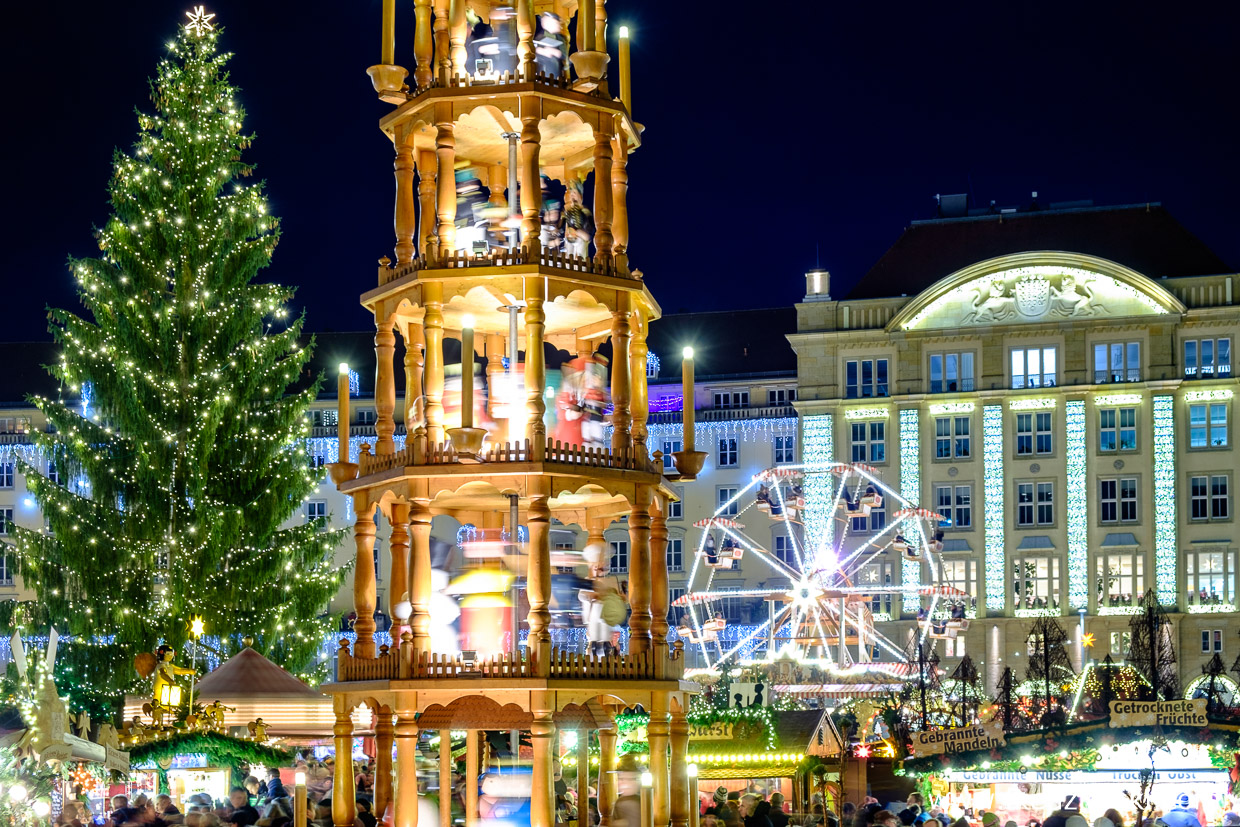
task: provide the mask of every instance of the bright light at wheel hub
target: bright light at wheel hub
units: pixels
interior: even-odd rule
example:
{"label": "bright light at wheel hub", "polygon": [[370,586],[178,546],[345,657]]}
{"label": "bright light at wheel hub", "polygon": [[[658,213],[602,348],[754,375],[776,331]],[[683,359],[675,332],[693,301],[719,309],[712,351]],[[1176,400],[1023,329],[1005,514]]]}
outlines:
{"label": "bright light at wheel hub", "polygon": [[794,585],[792,592],[792,596],[794,605],[802,609],[818,602],[823,593],[822,589],[808,579],[803,579]]}

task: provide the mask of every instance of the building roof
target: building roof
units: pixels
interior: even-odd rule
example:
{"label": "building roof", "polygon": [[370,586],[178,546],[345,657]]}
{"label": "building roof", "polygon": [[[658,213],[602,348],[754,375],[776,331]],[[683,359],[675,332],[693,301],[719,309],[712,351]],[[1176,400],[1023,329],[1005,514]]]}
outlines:
{"label": "building roof", "polygon": [[1122,206],[1033,209],[912,222],[896,242],[855,285],[847,298],[862,299],[915,295],[941,279],[969,265],[1002,255],[1043,250],[1081,253],[1111,260],[1152,278],[1200,276],[1234,272],[1229,266],[1158,203]]}
{"label": "building roof", "polygon": [[197,682],[196,691],[200,698],[234,698],[238,696],[278,696],[292,700],[299,699],[323,699],[323,695],[251,648],[246,647]]}
{"label": "building roof", "polygon": [[668,315],[651,323],[648,338],[648,349],[660,359],[658,378],[662,381],[676,381],[680,378],[683,347],[694,347],[695,376],[698,380],[712,378],[796,375],[796,357],[785,335],[796,330],[796,309],[790,307],[708,312]]}

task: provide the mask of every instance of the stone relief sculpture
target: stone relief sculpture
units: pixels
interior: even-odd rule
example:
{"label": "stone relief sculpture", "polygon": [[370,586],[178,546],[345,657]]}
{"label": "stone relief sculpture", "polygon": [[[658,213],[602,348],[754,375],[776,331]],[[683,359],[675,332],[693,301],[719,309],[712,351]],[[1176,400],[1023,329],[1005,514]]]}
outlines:
{"label": "stone relief sculpture", "polygon": [[1006,295],[1007,287],[1006,282],[995,279],[976,288],[971,303],[972,310],[962,319],[962,324],[983,324],[1001,321],[1016,313],[1014,297]]}
{"label": "stone relief sculpture", "polygon": [[1096,301],[1093,291],[1087,281],[1070,274],[1064,274],[1058,288],[1052,288],[1053,296],[1051,312],[1056,315],[1072,317],[1087,316],[1106,311],[1104,307]]}

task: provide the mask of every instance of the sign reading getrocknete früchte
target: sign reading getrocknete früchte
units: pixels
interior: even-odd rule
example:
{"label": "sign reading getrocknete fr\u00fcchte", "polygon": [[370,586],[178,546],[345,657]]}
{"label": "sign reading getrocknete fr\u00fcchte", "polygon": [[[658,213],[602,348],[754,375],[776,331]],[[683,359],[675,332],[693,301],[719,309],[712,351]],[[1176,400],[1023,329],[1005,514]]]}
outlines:
{"label": "sign reading getrocknete fr\u00fcchte", "polygon": [[913,749],[916,757],[920,757],[945,753],[949,754],[991,749],[1006,744],[1001,720],[967,727],[937,730],[915,733],[913,740]]}
{"label": "sign reading getrocknete fr\u00fcchte", "polygon": [[1120,727],[1155,726],[1161,725],[1206,727],[1208,723],[1207,714],[1207,700],[1203,698],[1169,701],[1140,701],[1114,700],[1110,702],[1110,717],[1109,726],[1113,728]]}

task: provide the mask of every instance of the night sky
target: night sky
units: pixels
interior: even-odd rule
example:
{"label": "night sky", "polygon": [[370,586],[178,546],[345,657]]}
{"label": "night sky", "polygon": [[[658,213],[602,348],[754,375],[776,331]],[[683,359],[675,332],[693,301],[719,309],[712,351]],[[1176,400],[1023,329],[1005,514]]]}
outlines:
{"label": "night sky", "polygon": [[[1036,189],[1042,202],[1092,198],[1098,205],[1160,201],[1233,267],[1240,265],[1240,58],[1240,14],[1234,4],[1032,3],[733,3],[705,0],[612,0],[611,41],[622,22],[633,30],[634,118],[646,125],[645,144],[630,160],[631,263],[642,270],[666,312],[786,305],[799,299],[815,259],[834,273],[833,294],[840,298],[913,219],[933,217],[935,193],[969,192],[978,205],[1022,206]],[[224,46],[237,54],[230,67],[257,139],[247,156],[264,180],[284,234],[265,277],[298,287],[310,330],[364,329],[372,324],[355,299],[374,284],[375,260],[392,250],[392,150],[375,123],[391,107],[378,101],[363,70],[378,61],[380,0],[214,0],[206,5],[226,29]],[[78,307],[65,258],[95,252],[91,227],[104,223],[112,147],[130,145],[136,133],[135,105],[150,110],[146,81],[189,5],[185,2],[29,3],[6,11],[4,152],[9,203],[3,252],[5,286],[0,340],[46,339],[45,305]],[[399,0],[397,61],[412,69],[412,1]]]}

